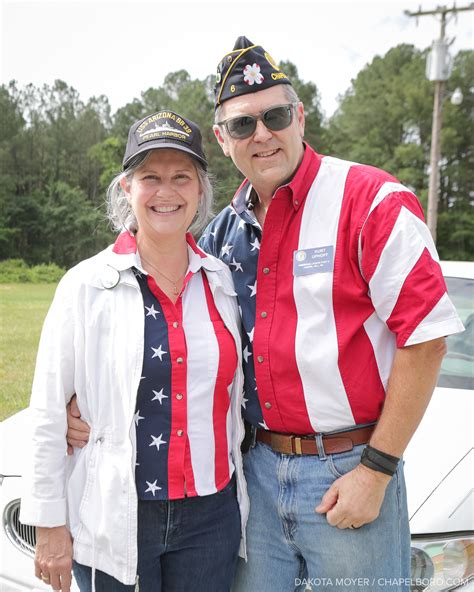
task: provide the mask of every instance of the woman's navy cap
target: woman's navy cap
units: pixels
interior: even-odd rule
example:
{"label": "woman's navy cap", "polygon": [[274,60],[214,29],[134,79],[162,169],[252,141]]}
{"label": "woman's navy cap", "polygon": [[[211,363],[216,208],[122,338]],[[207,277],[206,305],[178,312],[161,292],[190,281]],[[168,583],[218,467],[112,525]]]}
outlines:
{"label": "woman's navy cap", "polygon": [[164,110],[148,116],[136,122],[130,127],[127,144],[123,161],[123,170],[126,170],[135,156],[145,151],[157,149],[174,149],[182,151],[194,158],[207,170],[208,164],[203,150],[201,133],[197,124],[172,111]]}
{"label": "woman's navy cap", "polygon": [[246,37],[242,36],[237,39],[233,50],[226,54],[218,64],[214,91],[216,108],[225,101],[237,96],[262,90],[278,84],[291,84],[287,75],[280,70],[277,64],[269,54],[260,46],[252,44]]}

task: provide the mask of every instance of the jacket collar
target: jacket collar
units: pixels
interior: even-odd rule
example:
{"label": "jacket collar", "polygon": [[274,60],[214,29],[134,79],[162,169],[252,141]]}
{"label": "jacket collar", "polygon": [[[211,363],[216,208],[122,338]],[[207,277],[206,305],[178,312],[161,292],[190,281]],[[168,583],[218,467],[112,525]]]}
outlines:
{"label": "jacket collar", "polygon": [[[126,230],[118,236],[112,248],[108,253],[107,260],[107,264],[119,271],[123,271],[135,267],[142,270],[140,258],[137,247],[136,238],[133,234]],[[210,258],[207,254],[198,247],[192,235],[187,232],[186,239],[188,245],[189,263],[189,271],[195,273],[203,268],[207,271],[217,271],[221,268],[218,263],[214,258]]]}

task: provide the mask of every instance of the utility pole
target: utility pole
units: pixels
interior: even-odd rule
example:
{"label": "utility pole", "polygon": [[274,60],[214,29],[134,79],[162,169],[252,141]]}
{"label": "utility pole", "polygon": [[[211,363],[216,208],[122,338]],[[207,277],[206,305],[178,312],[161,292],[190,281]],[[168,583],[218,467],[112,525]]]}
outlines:
{"label": "utility pole", "polygon": [[438,201],[440,148],[440,135],[442,124],[442,106],[445,81],[450,77],[450,68],[447,61],[448,55],[448,44],[445,38],[447,15],[463,11],[474,10],[474,1],[467,6],[457,7],[454,3],[451,8],[444,6],[439,6],[434,10],[423,11],[420,7],[417,12],[404,11],[405,15],[412,17],[429,16],[440,16],[440,34],[439,39],[433,42],[432,50],[427,67],[427,78],[435,83],[430,160],[430,168],[427,217],[427,225],[436,243],[436,236]]}

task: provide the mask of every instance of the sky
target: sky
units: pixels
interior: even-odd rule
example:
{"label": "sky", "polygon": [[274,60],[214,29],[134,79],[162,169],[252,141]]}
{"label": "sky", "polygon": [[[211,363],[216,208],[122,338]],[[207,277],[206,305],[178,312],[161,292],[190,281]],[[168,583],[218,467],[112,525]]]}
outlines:
{"label": "sky", "polygon": [[[300,79],[314,82],[319,88],[324,115],[329,116],[336,110],[338,96],[344,93],[357,73],[377,55],[382,55],[399,43],[410,43],[421,49],[427,48],[440,33],[439,19],[431,16],[408,18],[403,10],[418,11],[420,0],[393,1],[389,0],[353,2],[338,0],[293,0],[281,3],[270,0],[183,2],[176,0],[138,0],[126,2],[107,0],[65,0],[43,1],[0,0],[0,84],[15,80],[21,85],[53,83],[55,79],[62,79],[78,91],[83,102],[93,95],[107,95],[113,111],[140,96],[147,88],[160,86],[168,72],[186,69],[192,78],[202,79],[215,72],[218,61],[231,49],[238,35],[244,35],[270,53],[276,61],[289,60],[297,66]],[[447,38],[455,38],[450,53],[474,48],[473,29],[474,11],[460,12],[447,26]],[[440,4],[434,1],[420,3],[423,10],[431,10]],[[458,0],[457,7],[467,6],[470,2]]]}

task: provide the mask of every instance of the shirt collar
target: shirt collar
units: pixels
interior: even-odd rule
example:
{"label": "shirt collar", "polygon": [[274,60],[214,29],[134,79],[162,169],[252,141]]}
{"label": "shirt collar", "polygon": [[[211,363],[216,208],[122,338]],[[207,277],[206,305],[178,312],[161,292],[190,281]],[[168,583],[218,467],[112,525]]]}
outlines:
{"label": "shirt collar", "polygon": [[[303,158],[292,179],[286,184],[279,187],[275,192],[273,197],[283,191],[287,193],[292,201],[294,209],[298,210],[304,202],[307,194],[316,176],[320,166],[322,158],[305,142],[303,142],[305,148]],[[245,179],[238,189],[232,201],[232,205],[236,212],[240,215],[246,211],[253,208],[255,204],[256,193],[249,181]]]}
{"label": "shirt collar", "polygon": [[[118,236],[113,246],[111,254],[111,265],[119,271],[135,267],[142,270],[140,257],[137,248],[136,237],[127,230]],[[188,247],[189,261],[188,271],[195,273],[202,268],[208,271],[216,271],[220,268],[215,260],[211,258],[203,251],[198,247],[191,233],[186,233],[186,239]]]}

